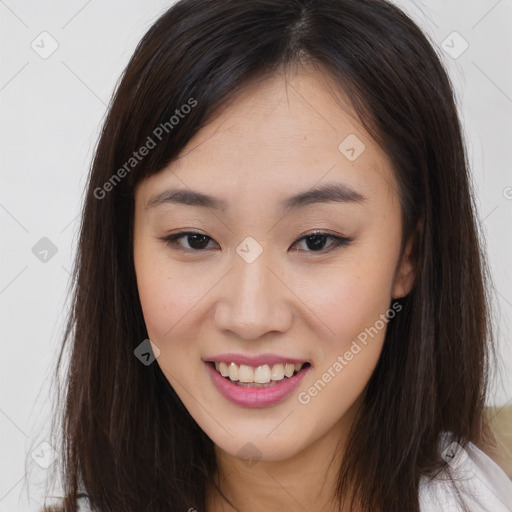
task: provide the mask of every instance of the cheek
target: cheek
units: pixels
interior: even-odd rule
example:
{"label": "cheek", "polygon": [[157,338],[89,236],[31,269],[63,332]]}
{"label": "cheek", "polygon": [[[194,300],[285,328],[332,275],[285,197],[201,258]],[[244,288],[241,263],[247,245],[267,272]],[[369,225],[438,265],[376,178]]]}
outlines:
{"label": "cheek", "polygon": [[189,408],[188,398],[180,393],[183,388],[190,388],[194,375],[195,370],[191,368],[190,362],[198,360],[197,346],[194,342],[195,337],[194,314],[196,305],[200,299],[197,293],[198,287],[182,276],[178,278],[174,272],[172,279],[170,269],[163,266],[153,265],[143,265],[137,275],[140,300],[146,327],[149,339],[157,346],[160,352],[157,363],[171,385]]}
{"label": "cheek", "polygon": [[317,279],[315,289],[309,294],[309,299],[314,305],[313,309],[321,319],[326,333],[318,335],[316,372],[304,384],[298,397],[298,402],[304,406],[304,422],[309,425],[310,417],[320,418],[327,424],[332,424],[344,416],[363,391],[371,376],[379,358],[389,320],[386,314],[390,307],[389,289],[392,278],[392,267],[374,258],[368,266],[347,264],[344,268],[329,272],[330,279]]}
{"label": "cheek", "polygon": [[187,312],[191,310],[200,298],[201,290],[201,284],[195,281],[193,276],[184,275],[183,271],[178,272],[174,271],[172,266],[162,255],[160,251],[148,250],[140,246],[135,252],[135,267],[139,297],[149,337],[156,342],[162,342],[176,330],[175,326],[180,325],[180,319],[184,318]]}
{"label": "cheek", "polygon": [[392,264],[388,264],[381,259],[367,259],[365,263],[345,261],[345,265],[334,268],[327,268],[322,274],[316,275],[310,286],[301,288],[300,295],[306,305],[315,313],[323,327],[327,339],[332,340],[331,349],[341,350],[366,329],[372,327],[389,308],[391,298],[390,293],[393,271]]}

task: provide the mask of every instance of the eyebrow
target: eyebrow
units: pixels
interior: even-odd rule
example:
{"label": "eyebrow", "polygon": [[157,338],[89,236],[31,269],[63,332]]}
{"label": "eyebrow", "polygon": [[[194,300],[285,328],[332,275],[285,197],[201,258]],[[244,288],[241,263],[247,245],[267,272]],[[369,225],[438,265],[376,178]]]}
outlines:
{"label": "eyebrow", "polygon": [[[330,202],[343,203],[350,203],[363,204],[367,199],[363,195],[346,185],[341,183],[329,183],[320,187],[316,187],[299,193],[283,200],[281,204],[283,210],[293,210],[313,204]],[[228,208],[228,202],[222,199],[205,194],[197,191],[182,189],[168,189],[152,197],[146,205],[146,209],[157,207],[164,204],[178,204],[208,208],[224,211]]]}

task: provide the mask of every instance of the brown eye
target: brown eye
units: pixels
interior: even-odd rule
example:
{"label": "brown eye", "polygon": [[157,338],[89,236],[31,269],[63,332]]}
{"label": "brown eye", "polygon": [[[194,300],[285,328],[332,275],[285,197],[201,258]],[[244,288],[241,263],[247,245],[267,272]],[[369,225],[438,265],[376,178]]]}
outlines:
{"label": "brown eye", "polygon": [[[325,232],[316,232],[302,237],[296,241],[293,245],[305,241],[306,249],[298,249],[303,252],[326,253],[342,246],[348,245],[353,239],[349,238],[341,237]],[[161,238],[167,245],[173,249],[191,252],[200,252],[208,249],[208,245],[212,238],[201,233],[187,232],[181,232],[165,237]],[[185,242],[178,242],[183,239]],[[328,241],[330,242],[326,248]]]}
{"label": "brown eye", "polygon": [[[207,248],[208,244],[212,239],[206,235],[200,233],[188,232],[181,232],[165,237],[160,238],[166,242],[169,247],[180,250],[189,251],[201,251]],[[184,239],[187,246],[179,242],[180,239]]]}
{"label": "brown eye", "polygon": [[[335,249],[338,247],[347,245],[354,239],[336,236],[325,232],[318,232],[304,236],[296,241],[294,245],[305,240],[306,249],[303,250],[306,252],[320,252],[325,253]],[[326,243],[330,238],[331,242],[325,250]]]}

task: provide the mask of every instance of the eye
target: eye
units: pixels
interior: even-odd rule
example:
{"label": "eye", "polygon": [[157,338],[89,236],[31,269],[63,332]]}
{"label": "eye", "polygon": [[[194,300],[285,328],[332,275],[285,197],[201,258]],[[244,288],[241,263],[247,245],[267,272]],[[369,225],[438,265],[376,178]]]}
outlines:
{"label": "eye", "polygon": [[[168,246],[174,249],[186,251],[194,251],[198,252],[203,250],[207,247],[208,243],[212,239],[206,235],[200,233],[190,232],[181,232],[169,236],[163,237],[160,239],[166,242]],[[178,241],[183,238],[187,244],[188,242],[188,247],[184,246]]]}
{"label": "eye", "polygon": [[[326,253],[339,247],[348,245],[354,239],[345,237],[341,237],[325,232],[319,231],[304,236],[295,241],[292,247],[298,243],[305,241],[307,249],[303,252],[315,252]],[[208,248],[208,243],[214,239],[201,233],[189,232],[181,232],[168,236],[159,238],[173,249],[191,252],[201,252]],[[325,250],[326,240],[331,240],[331,242]],[[188,247],[179,242],[182,238]]]}
{"label": "eye", "polygon": [[[326,253],[339,247],[348,245],[354,239],[345,237],[341,237],[325,232],[318,231],[304,236],[297,240],[294,245],[305,240],[307,249],[305,252],[315,252]],[[325,249],[326,241],[330,239],[331,242],[327,249]]]}

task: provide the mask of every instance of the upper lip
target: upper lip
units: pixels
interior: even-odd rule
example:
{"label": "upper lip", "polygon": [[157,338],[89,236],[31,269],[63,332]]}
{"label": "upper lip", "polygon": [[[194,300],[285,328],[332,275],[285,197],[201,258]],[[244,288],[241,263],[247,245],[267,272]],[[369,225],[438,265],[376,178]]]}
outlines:
{"label": "upper lip", "polygon": [[203,359],[207,362],[217,362],[234,363],[238,365],[245,365],[255,367],[267,364],[271,365],[275,364],[296,363],[306,363],[310,362],[307,360],[273,354],[263,354],[256,356],[252,356],[236,353],[230,353],[226,354],[221,354]]}

